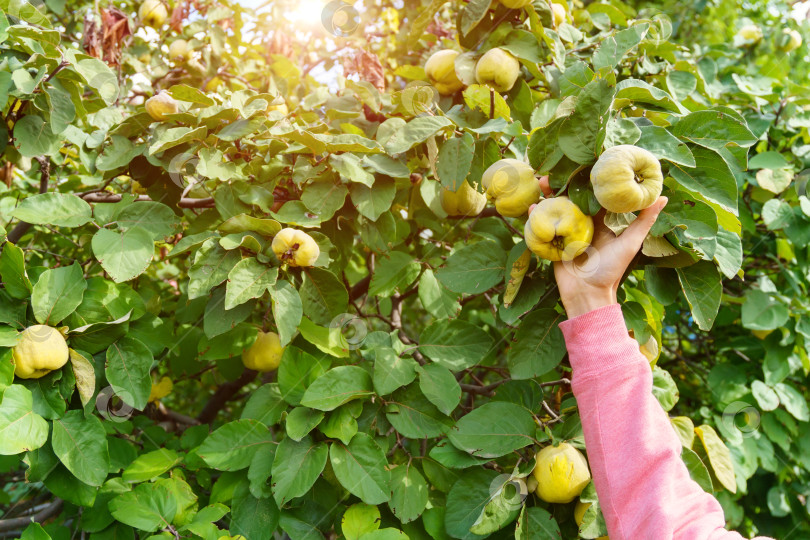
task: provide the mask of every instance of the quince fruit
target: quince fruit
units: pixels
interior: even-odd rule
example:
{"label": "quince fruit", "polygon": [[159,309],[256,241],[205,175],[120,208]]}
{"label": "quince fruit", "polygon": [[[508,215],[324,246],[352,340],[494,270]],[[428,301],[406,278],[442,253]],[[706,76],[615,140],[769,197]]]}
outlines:
{"label": "quince fruit", "polygon": [[480,214],[486,204],[486,196],[479,192],[466,181],[462,181],[462,184],[455,192],[447,188],[443,187],[441,191],[441,203],[442,207],[449,216],[474,216]]}
{"label": "quince fruit", "polygon": [[751,330],[752,334],[759,339],[762,340],[766,339],[774,330]]}
{"label": "quince fruit", "polygon": [[163,121],[167,115],[177,113],[178,111],[178,106],[177,102],[166,90],[162,90],[158,94],[147,99],[145,106],[147,112],[154,121]]}
{"label": "quince fruit", "polygon": [[754,45],[762,40],[763,36],[762,29],[758,25],[752,24],[745,25],[739,29],[736,36],[746,45]]}
{"label": "quince fruit", "polygon": [[486,52],[477,62],[475,68],[475,75],[478,83],[488,85],[496,91],[500,93],[509,91],[514,85],[520,73],[520,63],[512,54],[500,48],[493,48]]}
{"label": "quince fruit", "polygon": [[596,198],[602,207],[611,212],[618,213],[634,212],[648,207],[654,203],[661,194],[663,183],[663,177],[659,161],[647,150],[631,145],[617,145],[603,152],[591,170],[590,177]]}
{"label": "quince fruit", "polygon": [[[587,510],[591,505],[591,503],[585,503],[581,501],[578,501],[575,507],[574,511],[574,515],[575,521],[578,527],[581,527],[584,515]],[[609,537],[607,535],[596,538],[596,540],[609,540]]]}
{"label": "quince fruit", "polygon": [[533,0],[500,0],[501,4],[511,9],[520,9],[525,7],[531,4]]}
{"label": "quince fruit", "polygon": [[277,369],[280,364],[284,348],[281,344],[278,334],[274,332],[269,332],[265,333],[260,331],[256,340],[251,347],[243,351],[242,358],[243,363],[246,368],[261,372],[268,372]]}
{"label": "quince fruit", "polygon": [[593,219],[581,211],[578,206],[566,197],[561,196],[542,200],[532,209],[524,229],[524,237],[528,248],[539,257],[551,261],[570,261],[583,253],[590,245],[594,232],[594,226]]}
{"label": "quince fruit", "polygon": [[275,235],[272,242],[271,247],[279,260],[295,267],[306,267],[313,266],[320,254],[319,246],[311,236],[303,231],[291,228],[284,228]]}
{"label": "quince fruit", "polygon": [[221,78],[217,76],[215,76],[208,81],[204,86],[204,90],[207,92],[214,92],[223,82]]}
{"label": "quince fruit", "polygon": [[145,0],[141,5],[138,12],[138,17],[143,25],[158,29],[163,25],[168,15],[168,11],[166,5],[160,0]]}
{"label": "quince fruit", "polygon": [[536,493],[542,500],[552,503],[569,503],[579,496],[582,491],[590,481],[591,477],[586,460],[582,453],[572,446],[566,443],[561,443],[558,447],[548,446],[542,449],[536,456],[536,465],[532,473],[538,483]]}
{"label": "quince fruit", "polygon": [[67,344],[62,334],[55,328],[44,325],[32,325],[22,332],[17,343],[12,350],[12,357],[15,365],[14,372],[16,376],[25,379],[40,378],[52,371],[63,367],[69,359],[69,352]]}
{"label": "quince fruit", "polygon": [[431,83],[441,95],[452,95],[465,86],[459,79],[455,71],[455,60],[459,53],[454,50],[448,49],[436,52],[428,59],[425,65],[425,72]]}
{"label": "quince fruit", "polygon": [[567,12],[565,6],[557,3],[551,3],[551,9],[553,17],[553,23],[555,28],[559,27],[566,19]]}
{"label": "quince fruit", "polygon": [[170,44],[169,49],[169,58],[177,62],[185,62],[192,58],[192,51],[187,41],[183,39],[177,39]]}
{"label": "quince fruit", "polygon": [[285,117],[289,112],[287,105],[283,98],[279,97],[273,101],[268,108],[268,111],[278,111],[282,113]]}
{"label": "quince fruit", "polygon": [[502,159],[488,167],[482,176],[482,183],[488,198],[494,201],[496,209],[503,217],[517,217],[526,213],[531,205],[539,201],[542,195],[542,191],[531,167],[524,162],[514,159]]}
{"label": "quince fruit", "polygon": [[803,42],[801,34],[797,30],[785,28],[787,29],[783,29],[783,35],[780,39],[781,45],[779,46],[779,50],[785,53],[791,52],[801,46]]}

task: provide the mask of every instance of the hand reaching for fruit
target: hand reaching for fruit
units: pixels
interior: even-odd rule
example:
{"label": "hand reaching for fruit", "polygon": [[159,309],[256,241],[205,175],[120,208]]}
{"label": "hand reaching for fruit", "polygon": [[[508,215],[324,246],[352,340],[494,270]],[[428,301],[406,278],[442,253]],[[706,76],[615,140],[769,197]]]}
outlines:
{"label": "hand reaching for fruit", "polygon": [[[650,229],[667,202],[667,197],[659,197],[656,201],[640,212],[638,217],[618,238],[604,223],[604,210],[594,216],[594,230],[591,248],[571,262],[554,262],[555,274],[561,298],[569,319],[616,302],[616,295],[622,276],[641,246]],[[548,182],[548,177],[544,176],[539,181],[543,193],[548,197],[553,194]]]}

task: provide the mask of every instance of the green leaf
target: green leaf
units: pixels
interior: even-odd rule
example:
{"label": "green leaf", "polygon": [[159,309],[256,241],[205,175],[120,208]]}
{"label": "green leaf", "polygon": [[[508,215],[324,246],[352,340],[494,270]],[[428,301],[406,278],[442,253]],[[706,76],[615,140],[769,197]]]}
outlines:
{"label": "green leaf", "polygon": [[470,529],[482,513],[491,496],[491,484],[499,474],[495,470],[477,468],[466,472],[453,485],[447,497],[445,519],[446,532],[453,537],[462,540],[476,540],[484,537],[470,532]]}
{"label": "green leaf", "polygon": [[424,510],[428,501],[428,486],[424,478],[415,465],[410,463],[406,463],[391,469],[391,483],[392,489],[391,498],[387,503],[395,516],[403,523],[408,523],[418,518]]}
{"label": "green leaf", "polygon": [[110,463],[105,430],[101,422],[97,417],[92,415],[85,417],[81,410],[70,410],[62,418],[54,420],[53,424],[52,445],[54,452],[71,473],[84,483],[94,486],[100,486],[106,479]]}
{"label": "green leaf", "polygon": [[61,143],[59,136],[53,134],[51,126],[39,116],[34,114],[30,114],[22,117],[14,124],[13,133],[20,154],[25,157],[31,158],[43,155],[50,156],[56,154]]}
{"label": "green leaf", "polygon": [[287,408],[287,404],[282,397],[279,385],[275,383],[267,383],[252,392],[246,403],[241,415],[241,419],[252,419],[257,420],[270,427],[278,423]]}
{"label": "green leaf", "polygon": [[436,164],[436,172],[442,184],[442,186],[453,191],[457,191],[461,184],[465,181],[470,170],[473,158],[475,140],[471,134],[465,132],[464,136],[451,138],[444,142],[439,152]]}
{"label": "green leaf", "polygon": [[380,510],[375,506],[363,503],[356,503],[347,508],[341,519],[341,531],[347,540],[358,540],[363,536],[379,529],[380,525]]}
{"label": "green leaf", "polygon": [[423,142],[443,129],[452,125],[451,120],[443,116],[424,116],[415,118],[408,122],[405,126],[393,133],[391,137],[384,143],[385,151],[390,155],[399,154],[412,148],[416,145]]}
{"label": "green leaf", "polygon": [[21,540],[52,540],[52,538],[39,523],[34,521],[29,524],[25,529],[19,538]]}
{"label": "green leaf", "polygon": [[273,464],[272,488],[274,499],[280,507],[292,499],[304,495],[309,491],[324,469],[328,454],[328,448],[324,442],[315,443],[309,436],[305,436],[301,441],[297,442],[289,438],[284,438],[277,447]]}
{"label": "green leaf", "polygon": [[375,391],[378,395],[386,395],[391,393],[401,387],[411,383],[416,377],[417,362],[411,358],[407,357],[401,357],[395,350],[388,347],[381,347],[374,350],[375,356],[373,378],[373,383]]}
{"label": "green leaf", "polygon": [[773,330],[781,327],[785,325],[789,319],[790,313],[788,306],[763,291],[756,289],[750,289],[746,292],[744,301],[741,308],[742,322],[743,327],[753,330]]}
{"label": "green leaf", "polygon": [[778,383],[773,387],[779,397],[781,404],[784,405],[788,412],[800,421],[805,422],[810,421],[810,410],[808,406],[806,398],[797,390],[792,386],[786,383]]}
{"label": "green leaf", "polygon": [[136,483],[147,481],[158,477],[181,463],[182,457],[176,452],[167,448],[161,448],[138,456],[122,473],[122,477],[125,482]]}
{"label": "green leaf", "polygon": [[443,413],[448,415],[458,406],[461,396],[461,389],[459,384],[450,370],[443,366],[438,364],[427,364],[424,366],[416,366],[416,371],[419,375],[419,387],[425,397]]}
{"label": "green leaf", "polygon": [[0,255],[0,279],[2,279],[5,290],[13,297],[21,299],[29,297],[32,287],[25,269],[24,253],[21,248],[10,242],[6,242]]}
{"label": "green leaf", "polygon": [[750,147],[757,142],[757,138],[739,118],[718,110],[695,111],[680,119],[672,128],[672,133],[683,139],[719,153],[728,166],[735,170],[745,165],[745,160],[741,163],[735,155],[735,151],[745,157],[746,151],[741,149]]}
{"label": "green leaf", "polygon": [[48,423],[40,416],[33,412],[33,396],[29,389],[21,385],[13,384],[4,390],[0,404],[0,455],[14,455],[42,447],[47,441],[49,429]]}
{"label": "green leaf", "polygon": [[32,291],[31,302],[35,317],[38,322],[45,325],[54,326],[70,314],[81,304],[84,292],[87,286],[80,264],[75,263],[71,265],[47,270],[41,274]]}
{"label": "green leaf", "polygon": [[392,180],[380,177],[373,180],[373,186],[367,186],[361,183],[352,183],[349,187],[350,196],[355,207],[360,214],[372,221],[377,221],[382,214],[390,209],[396,194],[396,183]]}
{"label": "green leaf", "polygon": [[328,371],[313,381],[306,390],[301,400],[301,405],[324,411],[330,411],[351,400],[373,394],[371,377],[367,371],[357,366],[339,366]]}
{"label": "green leaf", "polygon": [[249,257],[241,260],[232,268],[228,274],[224,304],[224,310],[230,310],[254,298],[261,298],[264,292],[272,288],[276,281],[278,274],[278,268],[262,264],[255,257]]}
{"label": "green leaf", "polygon": [[177,511],[177,501],[168,488],[162,485],[153,483],[141,483],[132,491],[118,495],[109,502],[110,511],[116,520],[143,531],[152,531],[169,526],[174,519]]}
{"label": "green leaf", "polygon": [[78,227],[87,223],[92,220],[92,211],[90,205],[77,195],[52,192],[30,196],[23,199],[11,213],[11,217],[30,223],[40,225],[53,225],[63,227]]}
{"label": "green leaf", "polygon": [[713,325],[719,309],[722,292],[721,278],[715,265],[706,261],[701,261],[693,265],[676,269],[679,280],[696,322],[701,330],[709,330]]}
{"label": "green leaf", "polygon": [[437,437],[443,435],[452,425],[452,421],[438,410],[416,387],[412,385],[395,393],[386,405],[386,418],[399,433],[406,437],[416,439]]}
{"label": "green leaf", "polygon": [[653,86],[643,80],[635,79],[625,79],[616,85],[615,100],[628,100],[634,103],[642,103],[676,113],[680,112],[679,106],[667,92],[659,88]]}
{"label": "green leaf", "polygon": [[453,253],[448,259],[446,264],[438,270],[437,277],[441,283],[451,291],[460,293],[475,294],[485,292],[502,281],[505,269],[507,254],[503,249],[494,242],[486,241],[464,246]]}
{"label": "green leaf", "polygon": [[153,359],[151,351],[140,341],[134,338],[125,336],[114,343],[106,350],[106,362],[105,373],[108,381],[116,395],[122,399],[125,403],[139,410],[143,410],[147,403],[151,389],[152,381],[150,375]]}
{"label": "green leaf", "polygon": [[384,452],[368,434],[358,433],[348,445],[333,443],[330,449],[330,460],[336,477],[343,487],[366,503],[371,504],[379,504],[390,500],[390,473],[386,468],[388,463]]}
{"label": "green leaf", "polygon": [[234,329],[238,324],[242,322],[248,317],[255,307],[255,302],[247,302],[230,309],[224,308],[226,289],[219,286],[213,290],[210,298],[206,305],[203,317],[203,329],[205,334],[209,339],[218,336]]}
{"label": "green leaf", "polygon": [[100,229],[93,236],[91,245],[93,253],[106,272],[118,283],[130,280],[144,272],[152,260],[154,245],[152,234],[145,229],[138,227],[133,227],[121,233],[107,229]]}
{"label": "green leaf", "polygon": [[540,507],[529,507],[525,506],[521,511],[515,532],[515,540],[555,540],[561,538],[559,526],[553,516],[547,511]]}
{"label": "green leaf", "polygon": [[737,215],[737,183],[730,169],[720,156],[713,151],[702,148],[694,148],[692,151],[697,164],[695,167],[687,167],[674,162],[668,173],[677,180],[684,187],[703,196],[708,200]]}
{"label": "green leaf", "polygon": [[209,97],[201,90],[185,84],[178,84],[169,88],[168,91],[175,99],[208,107],[215,105],[215,101]]}
{"label": "green leaf", "polygon": [[288,437],[296,441],[300,441],[308,434],[323,420],[326,413],[305,407],[294,407],[287,415],[285,422],[285,427]]}
{"label": "green leaf", "polygon": [[614,91],[605,79],[597,79],[587,84],[578,95],[575,111],[564,122],[560,130],[559,145],[567,157],[576,163],[583,164],[589,164],[594,162],[601,151],[605,136],[605,131],[607,119],[614,96]]}
{"label": "green leaf", "polygon": [[378,260],[369,286],[368,295],[373,296],[388,297],[397,292],[403,293],[407,288],[418,277],[422,265],[409,254],[399,251],[392,251],[386,256],[381,256]]}
{"label": "green leaf", "polygon": [[191,300],[208,295],[210,290],[224,281],[232,269],[242,259],[238,250],[230,251],[223,249],[214,237],[205,241],[195,254],[194,263],[188,271],[189,280],[188,289],[188,295]]}
{"label": "green leaf", "polygon": [[149,232],[154,240],[160,240],[175,233],[179,223],[176,214],[166,205],[158,202],[148,201],[138,201],[123,208],[116,218],[116,222],[121,230],[128,230],[135,227],[143,229]]}
{"label": "green leaf", "polygon": [[301,196],[301,200],[311,212],[318,214],[320,219],[324,221],[331,219],[334,215],[344,204],[348,191],[345,185],[341,183],[336,184],[332,182],[318,181],[314,181],[305,186]]}
{"label": "green leaf", "polygon": [[438,320],[426,328],[421,334],[419,340],[419,349],[433,361],[453,371],[459,371],[470,367],[478,363],[486,356],[493,345],[493,339],[488,333],[479,327],[468,322],[460,320]]}
{"label": "green leaf", "polygon": [[[509,121],[511,112],[509,106],[503,96],[488,86],[480,84],[471,84],[463,90],[462,94],[466,105],[469,109],[481,111],[485,115],[503,121]],[[443,180],[441,184],[446,184]]]}
{"label": "green leaf", "polygon": [[316,357],[294,346],[287,346],[283,353],[281,363],[278,370],[278,383],[284,400],[291,405],[299,405],[306,390],[313,382],[327,372],[330,366],[330,360],[322,356]]}
{"label": "green leaf", "polygon": [[552,309],[538,309],[524,318],[515,335],[515,342],[509,350],[507,356],[507,361],[512,379],[528,379],[541,376],[556,368],[566,353],[566,349],[563,337],[558,325],[565,317]]}
{"label": "green leaf", "polygon": [[691,478],[707,493],[713,493],[713,486],[710,474],[707,467],[696,453],[689,448],[683,446],[681,456],[682,460],[686,466]]}
{"label": "green leaf", "polygon": [[101,171],[111,171],[128,164],[137,156],[142,154],[144,149],[143,146],[134,143],[127,138],[119,135],[113,135],[111,138],[112,143],[106,146],[99,155],[96,161],[96,167]]}
{"label": "green leaf", "polygon": [[467,35],[473,27],[477,26],[485,17],[493,0],[472,0],[464,6],[461,12],[461,23],[459,30],[461,35]]}
{"label": "green leaf", "polygon": [[475,456],[495,458],[534,443],[534,434],[537,427],[531,413],[523,407],[514,403],[493,401],[474,409],[458,421],[448,435],[454,446]]}
{"label": "green leaf", "polygon": [[293,338],[303,315],[303,309],[301,299],[298,291],[287,280],[278,280],[270,290],[272,301],[272,305],[273,317],[277,327],[282,346],[286,346]]}
{"label": "green leaf", "polygon": [[670,411],[678,401],[679,397],[679,392],[676,383],[668,372],[656,366],[653,369],[653,385],[652,392],[659,402],[664,411]]}
{"label": "green leaf", "polygon": [[449,290],[441,284],[435,276],[433,270],[426,268],[421,274],[418,285],[418,293],[419,299],[422,305],[430,314],[439,319],[453,318],[457,316],[461,309],[459,301],[459,294]]}
{"label": "green leaf", "polygon": [[278,525],[280,514],[279,509],[271,498],[256,498],[248,492],[243,496],[234,498],[230,531],[237,535],[256,540],[269,540],[273,538],[273,534]]}
{"label": "green leaf", "polygon": [[258,420],[250,419],[232,421],[222,426],[209,435],[197,450],[197,454],[212,468],[224,471],[233,471],[243,469],[249,466],[254,455],[260,446],[274,444],[268,428]]}
{"label": "green leaf", "polygon": [[303,273],[303,282],[299,290],[304,313],[314,322],[321,325],[330,325],[334,318],[347,311],[349,296],[344,284],[336,275],[327,270],[319,268],[308,268]]}
{"label": "green leaf", "polygon": [[702,444],[708,457],[712,468],[717,478],[722,485],[732,493],[736,493],[736,482],[733,464],[730,453],[728,449],[711,426],[707,425],[703,425],[695,428],[695,432]]}
{"label": "green leaf", "polygon": [[641,23],[620,31],[601,40],[599,46],[595,52],[592,59],[594,67],[599,71],[609,71],[616,67],[627,53],[641,42],[649,28],[649,24]]}
{"label": "green leaf", "polygon": [[756,380],[751,383],[751,391],[759,406],[762,410],[769,411],[775,410],[781,402],[776,391],[761,380]]}
{"label": "green leaf", "polygon": [[641,136],[635,144],[640,147],[650,151],[657,159],[664,159],[686,167],[695,167],[696,163],[693,155],[688,146],[664,128],[659,126],[640,126]]}

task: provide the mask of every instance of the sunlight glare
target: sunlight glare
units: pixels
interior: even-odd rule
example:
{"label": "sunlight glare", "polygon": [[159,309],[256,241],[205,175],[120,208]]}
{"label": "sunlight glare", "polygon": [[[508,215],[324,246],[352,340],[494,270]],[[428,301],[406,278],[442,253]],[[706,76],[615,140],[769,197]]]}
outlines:
{"label": "sunlight glare", "polygon": [[312,26],[316,24],[320,24],[321,18],[321,13],[326,3],[326,0],[301,0],[296,6],[285,13],[285,18],[293,24]]}

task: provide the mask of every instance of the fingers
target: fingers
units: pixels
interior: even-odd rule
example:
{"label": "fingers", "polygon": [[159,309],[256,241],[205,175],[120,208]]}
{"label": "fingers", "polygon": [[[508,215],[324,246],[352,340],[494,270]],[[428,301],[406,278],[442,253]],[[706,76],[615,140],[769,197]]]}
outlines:
{"label": "fingers", "polygon": [[542,191],[545,197],[550,197],[553,193],[549,183],[549,177],[546,175],[539,178],[539,184]]}
{"label": "fingers", "polygon": [[630,242],[636,251],[640,247],[660,213],[666,205],[668,200],[667,197],[659,197],[651,206],[641,211],[638,217],[622,234],[620,238],[625,239]]}

